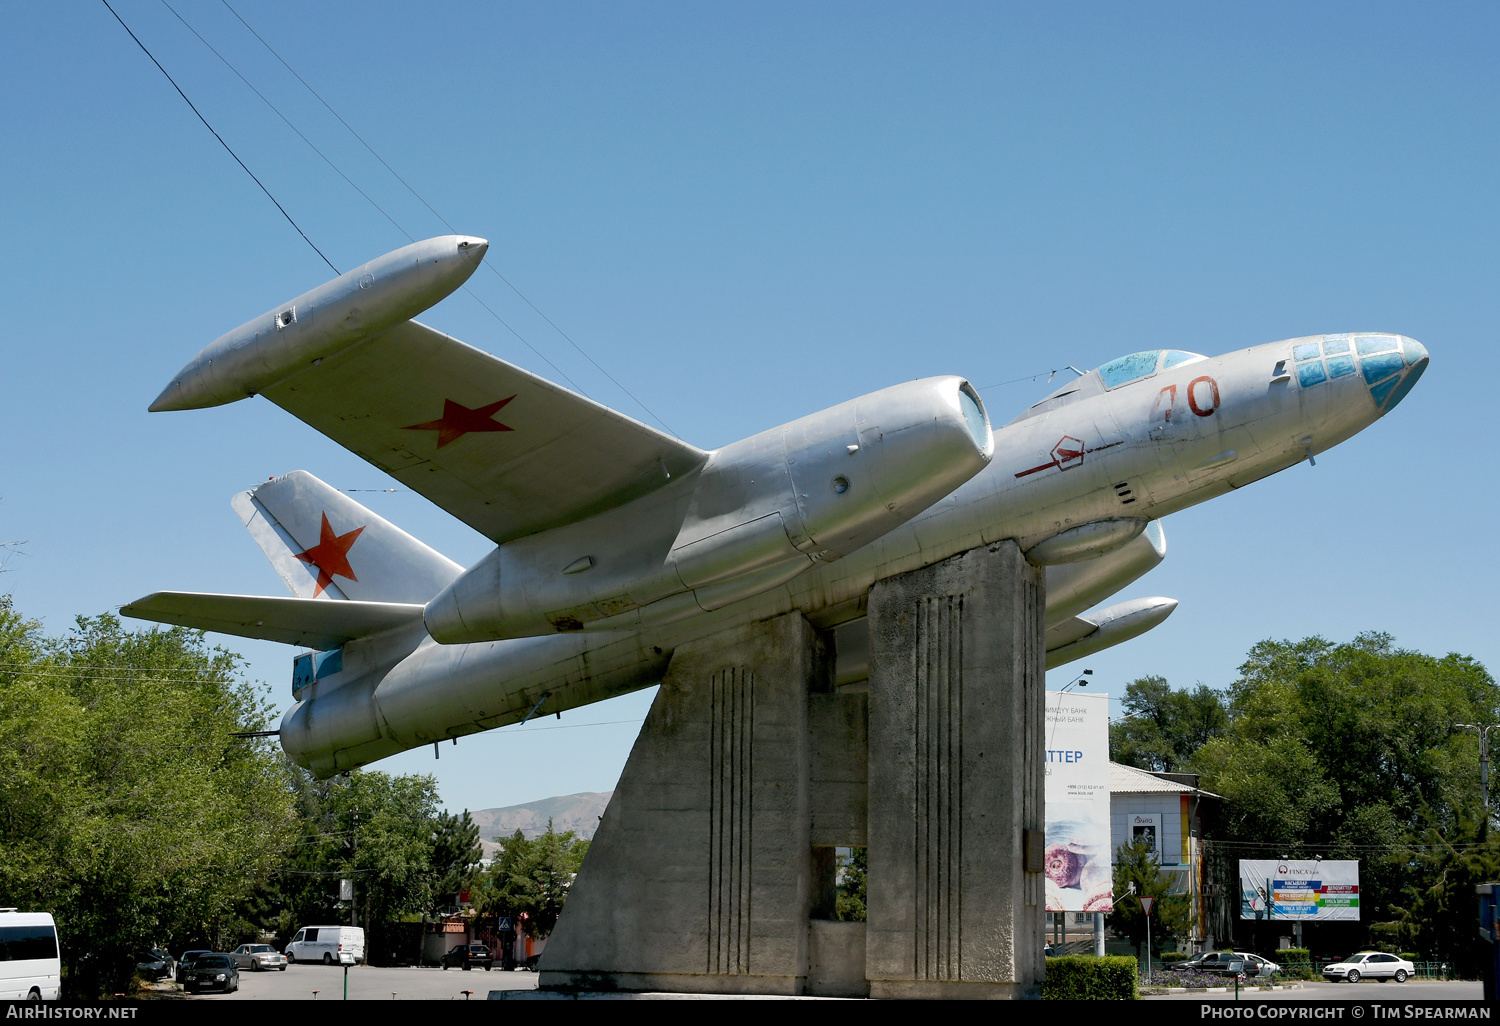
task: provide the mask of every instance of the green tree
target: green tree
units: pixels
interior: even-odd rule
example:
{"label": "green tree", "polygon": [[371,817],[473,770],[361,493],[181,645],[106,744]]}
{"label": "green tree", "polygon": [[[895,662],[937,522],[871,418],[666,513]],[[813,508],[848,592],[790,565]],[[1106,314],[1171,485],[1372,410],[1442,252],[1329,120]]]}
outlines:
{"label": "green tree", "polygon": [[1454,724],[1492,721],[1500,700],[1500,690],[1481,664],[1454,653],[1440,658],[1397,648],[1388,634],[1366,633],[1341,646],[1315,636],[1301,641],[1264,641],[1253,647],[1230,691],[1230,729],[1206,742],[1191,758],[1205,789],[1225,797],[1218,825],[1218,858],[1296,858],[1359,859],[1361,879],[1361,922],[1320,927],[1322,941],[1340,947],[1369,943],[1371,933],[1404,930],[1410,937],[1436,937],[1436,928],[1417,922],[1442,905],[1402,899],[1404,890],[1435,887],[1451,863],[1425,858],[1423,836],[1462,837],[1465,821],[1481,820],[1477,739]]}
{"label": "green tree", "polygon": [[1178,881],[1161,870],[1152,844],[1143,839],[1119,847],[1116,851],[1113,874],[1114,908],[1107,918],[1108,925],[1117,935],[1128,937],[1139,951],[1147,939],[1148,918],[1138,898],[1145,896],[1153,899],[1149,920],[1152,949],[1159,953],[1162,943],[1169,939],[1190,935],[1192,926],[1189,896],[1178,891]]}
{"label": "green tree", "polygon": [[77,999],[126,990],[138,948],[193,937],[226,940],[243,925],[238,909],[277,865],[294,830],[294,818],[279,759],[265,742],[236,738],[234,733],[264,728],[270,711],[263,693],[238,678],[239,657],[205,644],[202,633],[180,629],[125,630],[115,616],[80,617],[67,637],[49,638],[0,598],[0,893],[7,905],[51,911],[57,916],[68,991]]}
{"label": "green tree", "polygon": [[512,915],[520,926],[523,922],[527,932],[544,936],[551,932],[567,899],[568,892],[589,848],[589,841],[576,836],[575,831],[555,832],[550,819],[546,832],[534,839],[527,839],[520,830],[502,842],[503,848],[491,865],[486,911]]}
{"label": "green tree", "polygon": [[[433,867],[439,817],[435,779],[426,775],[395,776],[379,771],[359,771],[320,781],[299,767],[288,766],[301,826],[301,839],[283,866],[263,906],[277,910],[269,927],[285,938],[300,925],[351,921],[366,929],[367,956],[375,965],[408,961],[413,953],[403,949],[394,925],[404,917],[429,911],[440,876]],[[354,881],[354,909],[338,899],[338,880]]]}
{"label": "green tree", "polygon": [[440,814],[433,826],[433,846],[430,864],[431,881],[430,892],[431,903],[428,911],[435,912],[445,907],[456,907],[461,893],[478,882],[483,851],[479,836],[479,829],[465,809],[460,815]]}
{"label": "green tree", "polygon": [[1392,904],[1397,917],[1394,932],[1403,949],[1421,952],[1429,959],[1447,962],[1465,979],[1480,976],[1485,950],[1476,940],[1476,885],[1500,879],[1500,846],[1482,821],[1465,817],[1455,829],[1447,832],[1431,827],[1422,833],[1419,846],[1392,854],[1391,858],[1409,863],[1411,881],[1405,886],[1403,896]]}
{"label": "green tree", "polygon": [[847,861],[840,864],[837,875],[835,902],[835,918],[840,921],[865,921],[867,916],[867,889],[868,849],[864,847],[853,847]]}
{"label": "green tree", "polygon": [[1155,772],[1179,772],[1191,769],[1193,756],[1205,742],[1224,733],[1229,728],[1229,716],[1223,696],[1201,683],[1192,691],[1172,689],[1166,680],[1159,676],[1146,676],[1129,683],[1121,703],[1126,717],[1110,726],[1111,760]]}

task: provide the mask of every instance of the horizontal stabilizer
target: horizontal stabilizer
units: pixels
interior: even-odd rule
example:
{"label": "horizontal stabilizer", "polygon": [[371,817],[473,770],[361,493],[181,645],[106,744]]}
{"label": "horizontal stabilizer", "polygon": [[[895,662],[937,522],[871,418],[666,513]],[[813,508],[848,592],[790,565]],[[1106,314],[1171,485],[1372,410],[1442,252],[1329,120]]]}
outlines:
{"label": "horizontal stabilizer", "polygon": [[1176,609],[1178,601],[1170,598],[1153,597],[1130,600],[1086,615],[1072,617],[1046,630],[1046,665],[1049,670],[1134,638],[1159,625]]}
{"label": "horizontal stabilizer", "polygon": [[352,640],[422,620],[423,605],[417,604],[358,601],[329,601],[318,599],[175,592],[157,592],[121,607],[122,615],[168,624],[325,650],[337,648]]}

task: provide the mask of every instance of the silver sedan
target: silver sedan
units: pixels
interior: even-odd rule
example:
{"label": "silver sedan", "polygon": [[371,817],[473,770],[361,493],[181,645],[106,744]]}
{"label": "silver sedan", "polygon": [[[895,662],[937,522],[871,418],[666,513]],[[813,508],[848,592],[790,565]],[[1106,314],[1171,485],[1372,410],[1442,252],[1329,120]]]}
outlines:
{"label": "silver sedan", "polygon": [[270,970],[286,970],[288,963],[286,957],[269,944],[242,944],[230,954],[237,968],[247,968],[253,971]]}

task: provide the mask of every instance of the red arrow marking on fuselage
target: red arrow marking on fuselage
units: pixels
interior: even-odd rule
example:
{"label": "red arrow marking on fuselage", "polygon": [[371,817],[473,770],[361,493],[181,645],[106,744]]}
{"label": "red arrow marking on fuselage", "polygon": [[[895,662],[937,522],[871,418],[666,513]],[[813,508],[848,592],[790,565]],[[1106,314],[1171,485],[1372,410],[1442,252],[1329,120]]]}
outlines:
{"label": "red arrow marking on fuselage", "polygon": [[1060,467],[1062,463],[1077,460],[1081,463],[1083,456],[1088,453],[1096,453],[1123,444],[1124,439],[1093,448],[1081,448],[1076,450],[1063,448],[1053,449],[1062,459],[1054,459],[1046,463],[1015,473],[1014,478],[1020,478],[1051,468],[1072,469]]}
{"label": "red arrow marking on fuselage", "polygon": [[1018,478],[1026,476],[1051,468],[1058,466],[1058,462],[1055,460],[1017,473],[1014,476]]}
{"label": "red arrow marking on fuselage", "polygon": [[504,432],[513,431],[511,427],[493,420],[493,416],[517,396],[513,396],[476,408],[469,408],[450,399],[445,399],[443,415],[440,419],[402,427],[403,430],[436,430],[438,434],[437,448],[440,449],[468,433],[481,432]]}

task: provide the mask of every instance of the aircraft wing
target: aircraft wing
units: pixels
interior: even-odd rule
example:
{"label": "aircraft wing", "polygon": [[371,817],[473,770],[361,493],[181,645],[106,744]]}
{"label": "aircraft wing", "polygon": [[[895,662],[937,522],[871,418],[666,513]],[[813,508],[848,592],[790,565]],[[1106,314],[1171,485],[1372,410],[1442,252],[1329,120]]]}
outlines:
{"label": "aircraft wing", "polygon": [[121,614],[141,619],[324,650],[337,648],[349,641],[421,619],[424,607],[420,604],[355,601],[329,601],[321,599],[170,592],[157,592],[121,607]]}
{"label": "aircraft wing", "polygon": [[1098,630],[1100,626],[1077,615],[1048,628],[1045,637],[1046,649],[1052,651],[1082,640]]}
{"label": "aircraft wing", "polygon": [[707,453],[415,321],[403,321],[383,333],[321,360],[263,390],[267,398],[498,543],[573,522],[626,503],[703,464]]}

